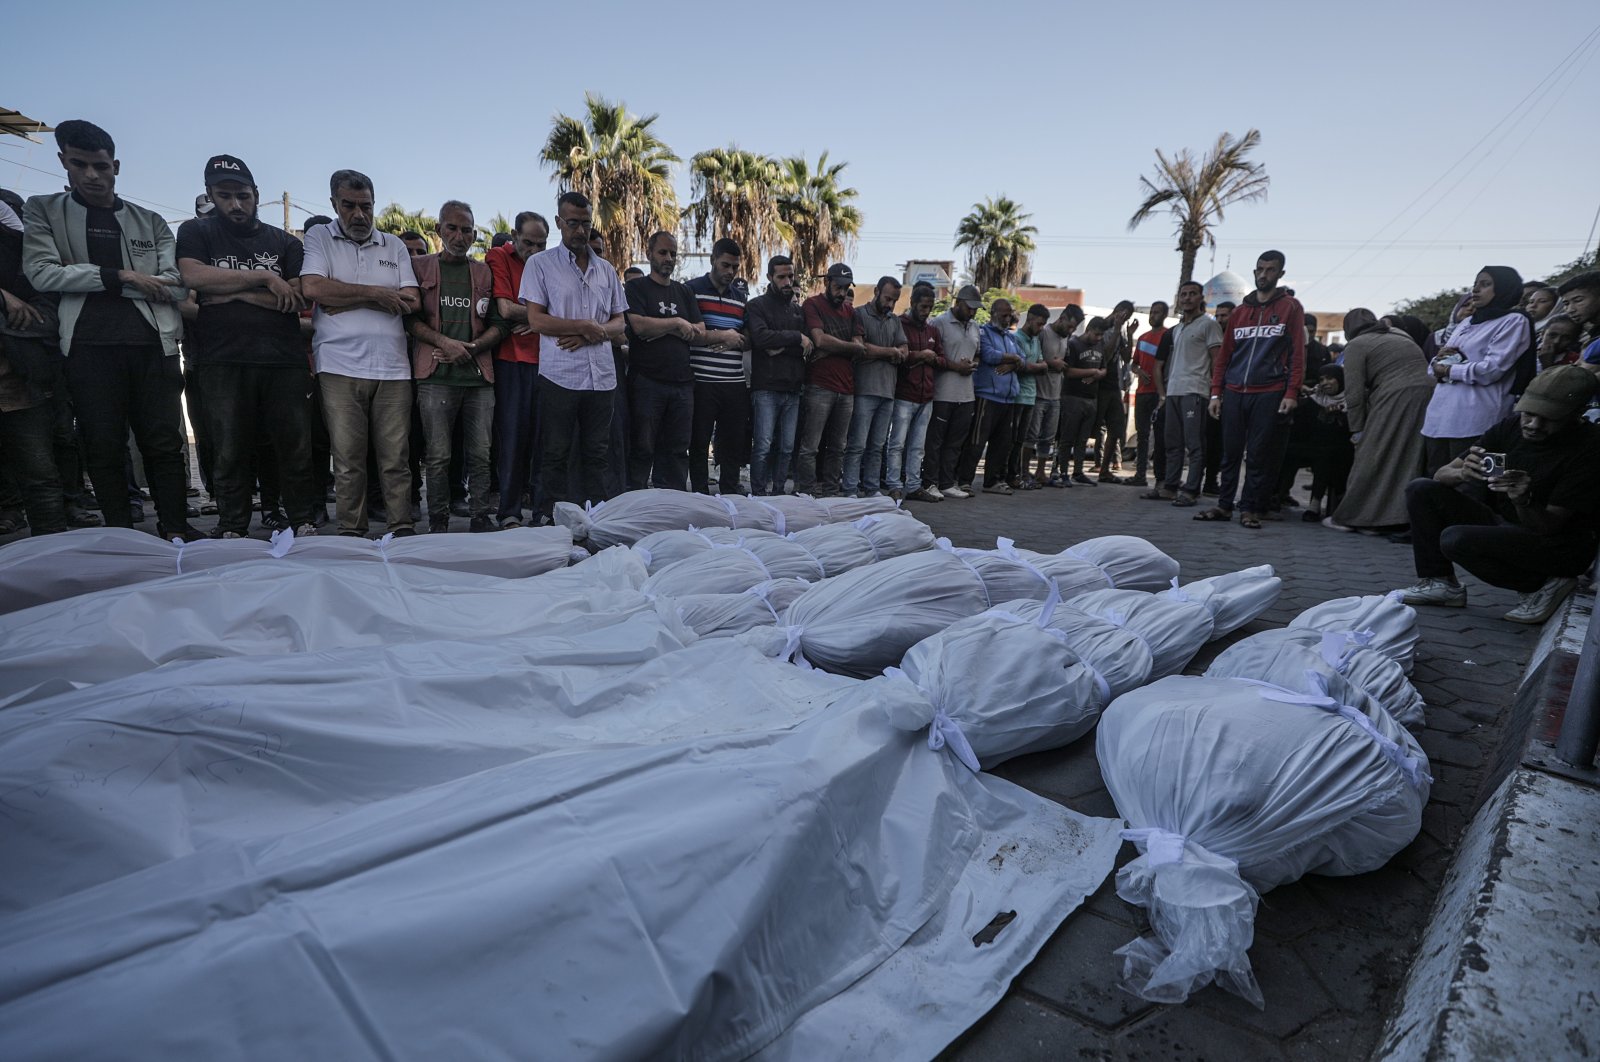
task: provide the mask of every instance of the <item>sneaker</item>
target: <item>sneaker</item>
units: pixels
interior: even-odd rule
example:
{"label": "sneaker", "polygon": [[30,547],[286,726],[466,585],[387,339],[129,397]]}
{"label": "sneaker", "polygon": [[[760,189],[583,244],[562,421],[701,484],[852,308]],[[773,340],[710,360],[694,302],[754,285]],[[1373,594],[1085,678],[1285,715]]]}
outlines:
{"label": "sneaker", "polygon": [[1410,605],[1435,605],[1449,607],[1465,607],[1467,594],[1464,587],[1441,578],[1423,578],[1413,585],[1402,590],[1401,602]]}
{"label": "sneaker", "polygon": [[1122,481],[1126,485],[1140,487],[1148,487],[1150,484],[1147,476],[1136,476]]}
{"label": "sneaker", "polygon": [[1170,501],[1175,500],[1177,494],[1162,487],[1157,487],[1138,496],[1145,500],[1159,500]]}
{"label": "sneaker", "polygon": [[103,518],[97,513],[90,511],[84,506],[69,504],[66,508],[66,520],[71,527],[98,527],[103,525]]}
{"label": "sneaker", "polygon": [[1071,476],[1071,482],[1076,484],[1092,486],[1095,485],[1095,481],[1085,474],[1080,472]]}
{"label": "sneaker", "polygon": [[500,530],[518,529],[524,526],[523,522],[517,517],[506,517],[500,521],[498,526]]}
{"label": "sneaker", "polygon": [[449,533],[449,517],[430,518],[428,529],[430,534],[443,533]]}
{"label": "sneaker", "polygon": [[1062,477],[1058,474],[1050,476],[1046,483],[1047,486],[1054,488],[1061,488],[1069,486]]}
{"label": "sneaker", "polygon": [[959,484],[958,489],[965,492],[969,496],[975,496],[979,491],[975,488],[973,484],[969,482],[970,483]]}
{"label": "sneaker", "polygon": [[943,488],[940,492],[944,498],[955,499],[966,499],[972,496],[970,492],[957,486],[947,488]]}
{"label": "sneaker", "polygon": [[414,526],[408,526],[395,529],[392,533],[396,538],[405,537],[412,537],[417,535],[418,533]]}
{"label": "sneaker", "polygon": [[1126,485],[1129,481],[1122,478],[1108,471],[1109,472],[1101,472],[1098,476],[1098,482],[1119,485]]}
{"label": "sneaker", "polygon": [[496,527],[492,518],[485,514],[480,514],[471,518],[469,529],[470,533],[484,533],[496,530]]}
{"label": "sneaker", "polygon": [[297,538],[312,537],[319,535],[317,525],[311,522],[305,522],[296,527],[294,533]]}
{"label": "sneaker", "polygon": [[937,488],[926,486],[908,495],[908,499],[934,503],[942,502],[944,495]]}
{"label": "sneaker", "polygon": [[449,510],[451,515],[459,517],[470,517],[471,515],[469,504],[466,499],[460,499],[450,503]]}
{"label": "sneaker", "polygon": [[262,525],[272,531],[280,531],[289,528],[291,524],[287,515],[280,508],[262,512]]}
{"label": "sneaker", "polygon": [[982,489],[986,493],[992,493],[1006,495],[1010,495],[1015,493],[1010,485],[1003,482],[997,482],[991,485],[987,485]]}
{"label": "sneaker", "polygon": [[1518,623],[1539,624],[1548,620],[1579,584],[1575,577],[1551,577],[1537,590],[1531,593],[1520,594],[1517,606],[1503,615],[1505,619]]}

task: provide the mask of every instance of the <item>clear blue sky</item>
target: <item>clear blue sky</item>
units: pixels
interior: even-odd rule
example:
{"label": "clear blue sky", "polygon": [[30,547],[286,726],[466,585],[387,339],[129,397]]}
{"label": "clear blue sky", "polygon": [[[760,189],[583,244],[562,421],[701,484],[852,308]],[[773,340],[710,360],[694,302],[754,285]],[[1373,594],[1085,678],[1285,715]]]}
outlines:
{"label": "clear blue sky", "polygon": [[[554,185],[536,157],[554,112],[578,113],[587,89],[661,115],[658,131],[680,156],[725,143],[776,154],[829,150],[857,189],[866,227],[853,260],[858,277],[894,271],[907,257],[950,258],[953,228],[975,201],[1001,192],[1023,203],[1041,232],[1035,279],[1084,288],[1091,304],[1166,297],[1179,269],[1165,218],[1125,231],[1155,149],[1205,148],[1220,132],[1260,128],[1272,192],[1265,203],[1235,206],[1218,232],[1216,263],[1247,276],[1256,253],[1272,245],[1288,253],[1290,283],[1312,309],[1387,308],[1394,300],[1468,282],[1482,265],[1504,263],[1536,276],[1580,254],[1600,204],[1600,37],[1567,66],[1560,63],[1600,22],[1600,8],[1586,0],[1531,5],[1378,3],[1242,5],[1231,19],[1211,4],[974,3],[719,5],[589,3],[285,3],[238,6],[176,2],[128,5],[59,0],[9,10],[0,104],[47,121],[88,117],[114,134],[123,166],[119,190],[186,216],[208,155],[229,151],[251,165],[265,198],[287,191],[308,209],[326,210],[326,174],[347,165],[373,176],[379,199],[434,211],[446,197],[471,201],[480,216],[552,207]],[[53,146],[0,142],[0,184],[31,194],[60,188]]]}

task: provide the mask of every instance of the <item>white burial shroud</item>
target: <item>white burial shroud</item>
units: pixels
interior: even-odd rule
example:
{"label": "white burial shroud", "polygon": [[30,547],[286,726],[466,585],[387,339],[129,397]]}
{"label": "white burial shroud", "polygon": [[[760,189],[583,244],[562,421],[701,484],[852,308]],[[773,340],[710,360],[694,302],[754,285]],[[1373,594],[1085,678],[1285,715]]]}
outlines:
{"label": "white burial shroud", "polygon": [[[54,631],[81,624],[73,654],[107,661],[83,689],[43,679],[45,644],[30,646],[35,676],[0,715],[0,989],[0,1057],[181,1054],[202,1058],[519,1056],[559,1058],[930,1057],[986,1011],[1064,917],[1105,878],[1118,845],[1115,822],[1082,817],[930,749],[928,732],[895,725],[923,696],[902,678],[858,682],[775,662],[733,638],[703,640],[636,591],[644,566],[625,551],[610,551],[568,570],[520,583],[515,594],[479,576],[433,571],[427,588],[384,566],[324,567],[320,595],[236,568],[171,581],[191,593],[181,607],[163,582],[108,593],[105,609],[56,613]],[[198,649],[151,657],[135,635],[163,609],[180,608]],[[1018,915],[984,946],[972,940],[998,914]],[[416,589],[417,608],[389,608]]]}

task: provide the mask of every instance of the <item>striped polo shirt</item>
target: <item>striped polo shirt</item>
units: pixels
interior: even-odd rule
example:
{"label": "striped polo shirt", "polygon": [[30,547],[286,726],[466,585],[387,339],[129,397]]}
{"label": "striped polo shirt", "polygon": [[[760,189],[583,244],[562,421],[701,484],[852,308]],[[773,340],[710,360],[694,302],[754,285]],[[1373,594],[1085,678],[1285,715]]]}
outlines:
{"label": "striped polo shirt", "polygon": [[[709,274],[688,281],[687,286],[696,298],[706,330],[725,330],[744,331],[745,305],[749,295],[744,280],[735,279],[725,294],[718,294]],[[746,383],[746,352],[739,350],[714,351],[708,348],[691,346],[690,361],[695,381],[709,383]]]}

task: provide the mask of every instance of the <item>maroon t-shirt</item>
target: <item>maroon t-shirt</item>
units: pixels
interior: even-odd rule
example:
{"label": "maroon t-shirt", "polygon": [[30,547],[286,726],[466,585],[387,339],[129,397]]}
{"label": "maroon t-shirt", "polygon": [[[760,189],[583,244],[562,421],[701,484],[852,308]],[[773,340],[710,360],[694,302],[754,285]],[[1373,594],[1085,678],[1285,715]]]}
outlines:
{"label": "maroon t-shirt", "polygon": [[[819,294],[807,299],[801,307],[807,335],[814,329],[820,328],[827,334],[843,341],[854,341],[863,335],[852,305],[848,300],[842,300],[836,308],[825,295]],[[854,395],[854,372],[852,355],[822,354],[819,350],[807,371],[807,383],[841,394]]]}
{"label": "maroon t-shirt", "polygon": [[942,340],[939,332],[930,319],[919,325],[907,314],[902,314],[900,320],[908,341],[908,350],[912,352],[931,349],[937,353],[940,360],[932,364],[924,362],[901,365],[895,399],[921,404],[932,400],[934,392],[934,377],[936,368],[945,368]]}

